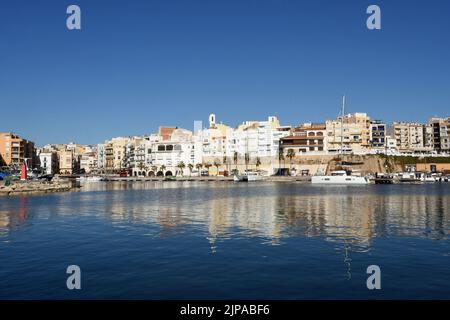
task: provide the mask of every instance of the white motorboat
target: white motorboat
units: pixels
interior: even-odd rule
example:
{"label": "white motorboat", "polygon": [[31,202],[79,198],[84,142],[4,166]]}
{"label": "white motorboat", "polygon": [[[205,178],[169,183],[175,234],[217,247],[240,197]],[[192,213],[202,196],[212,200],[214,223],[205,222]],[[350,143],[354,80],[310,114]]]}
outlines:
{"label": "white motorboat", "polygon": [[437,177],[435,175],[425,174],[424,173],[420,175],[420,180],[423,182],[430,183],[434,183],[438,181]]}
{"label": "white motorboat", "polygon": [[82,176],[77,178],[77,180],[81,182],[95,182],[104,181],[104,178],[100,176]]}
{"label": "white motorboat", "polygon": [[332,171],[330,175],[317,175],[312,177],[311,180],[312,184],[324,184],[345,185],[364,185],[369,184],[369,180],[365,177],[359,176],[353,176],[344,170]]}
{"label": "white motorboat", "polygon": [[263,175],[262,177],[258,172],[251,171],[247,171],[249,172],[246,172],[242,175],[234,175],[233,178],[235,182],[246,182],[259,181],[264,179]]}

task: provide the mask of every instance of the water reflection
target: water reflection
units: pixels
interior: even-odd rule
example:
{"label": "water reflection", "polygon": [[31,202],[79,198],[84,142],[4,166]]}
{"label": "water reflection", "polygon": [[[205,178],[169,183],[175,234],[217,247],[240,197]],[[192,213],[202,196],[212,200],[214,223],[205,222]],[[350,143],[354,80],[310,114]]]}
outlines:
{"label": "water reflection", "polygon": [[155,236],[169,237],[191,227],[207,238],[211,245],[211,250],[215,252],[218,239],[259,237],[266,243],[273,245],[281,244],[284,239],[291,237],[320,237],[337,244],[343,249],[344,262],[350,266],[351,259],[347,250],[368,251],[373,238],[396,236],[421,237],[436,240],[447,238],[449,227],[450,187],[445,185],[421,186],[374,186],[359,188],[322,188],[299,184],[265,183],[259,185],[224,183],[198,183],[194,182],[178,183],[147,182],[143,183],[100,183],[84,185],[80,192],[39,196],[4,198],[0,200],[0,237],[4,238],[18,229],[28,219],[39,218],[43,219],[91,216],[107,220],[117,226],[131,228],[149,225],[159,227]]}

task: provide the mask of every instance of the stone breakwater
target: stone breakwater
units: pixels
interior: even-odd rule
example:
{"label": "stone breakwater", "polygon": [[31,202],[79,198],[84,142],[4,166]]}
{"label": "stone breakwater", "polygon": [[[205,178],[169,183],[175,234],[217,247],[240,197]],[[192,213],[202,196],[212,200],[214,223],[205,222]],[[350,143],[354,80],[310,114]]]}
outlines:
{"label": "stone breakwater", "polygon": [[43,193],[62,192],[71,190],[74,187],[71,181],[44,182],[27,181],[25,182],[13,182],[10,186],[0,185],[0,195],[11,195],[27,193]]}

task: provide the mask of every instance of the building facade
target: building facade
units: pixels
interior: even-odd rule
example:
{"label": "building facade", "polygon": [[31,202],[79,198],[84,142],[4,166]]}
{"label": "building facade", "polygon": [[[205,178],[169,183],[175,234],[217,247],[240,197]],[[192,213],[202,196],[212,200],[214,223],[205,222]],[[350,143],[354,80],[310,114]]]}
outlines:
{"label": "building facade", "polygon": [[337,120],[330,120],[326,121],[326,141],[329,154],[330,153],[351,153],[360,154],[369,152],[371,135],[371,124],[370,117],[365,113],[356,113],[337,117]]}
{"label": "building facade", "polygon": [[450,117],[447,118],[431,118],[429,122],[432,128],[433,132],[433,147],[436,152],[442,154],[450,154]]}
{"label": "building facade", "polygon": [[404,154],[425,153],[429,153],[434,150],[433,131],[433,127],[430,125],[415,123],[397,122],[393,122],[393,136],[396,140],[397,148],[399,152]]}
{"label": "building facade", "polygon": [[36,168],[38,160],[37,162],[36,150],[33,142],[27,140],[22,138],[16,134],[12,133],[0,133],[0,154],[3,161],[5,165],[9,166],[13,166],[20,167],[26,160],[27,168]]}

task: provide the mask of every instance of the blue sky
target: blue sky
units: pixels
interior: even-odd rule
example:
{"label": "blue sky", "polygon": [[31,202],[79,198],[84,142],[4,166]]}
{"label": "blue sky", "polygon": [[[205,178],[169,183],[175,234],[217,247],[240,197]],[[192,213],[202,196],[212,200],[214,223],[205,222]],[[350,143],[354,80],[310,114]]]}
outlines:
{"label": "blue sky", "polygon": [[[200,0],[183,1],[167,0],[25,1],[18,0],[0,2],[0,131],[12,131],[35,141],[38,145],[73,141],[81,143],[97,143],[114,136],[153,133],[161,124],[193,129],[193,120],[203,120],[206,124],[208,113],[215,112],[219,120],[234,126],[245,120],[263,120],[269,115],[277,115],[283,124],[296,124],[307,121],[317,122],[336,117],[339,112],[341,94],[348,95],[348,112],[366,112],[374,118],[386,120],[426,121],[430,115],[450,116],[450,2],[445,0],[417,1],[396,1]],[[371,31],[366,28],[366,8],[371,4],[380,5],[382,13],[382,31]],[[70,31],[66,28],[66,7],[71,4],[80,5],[82,13],[82,30]]]}

